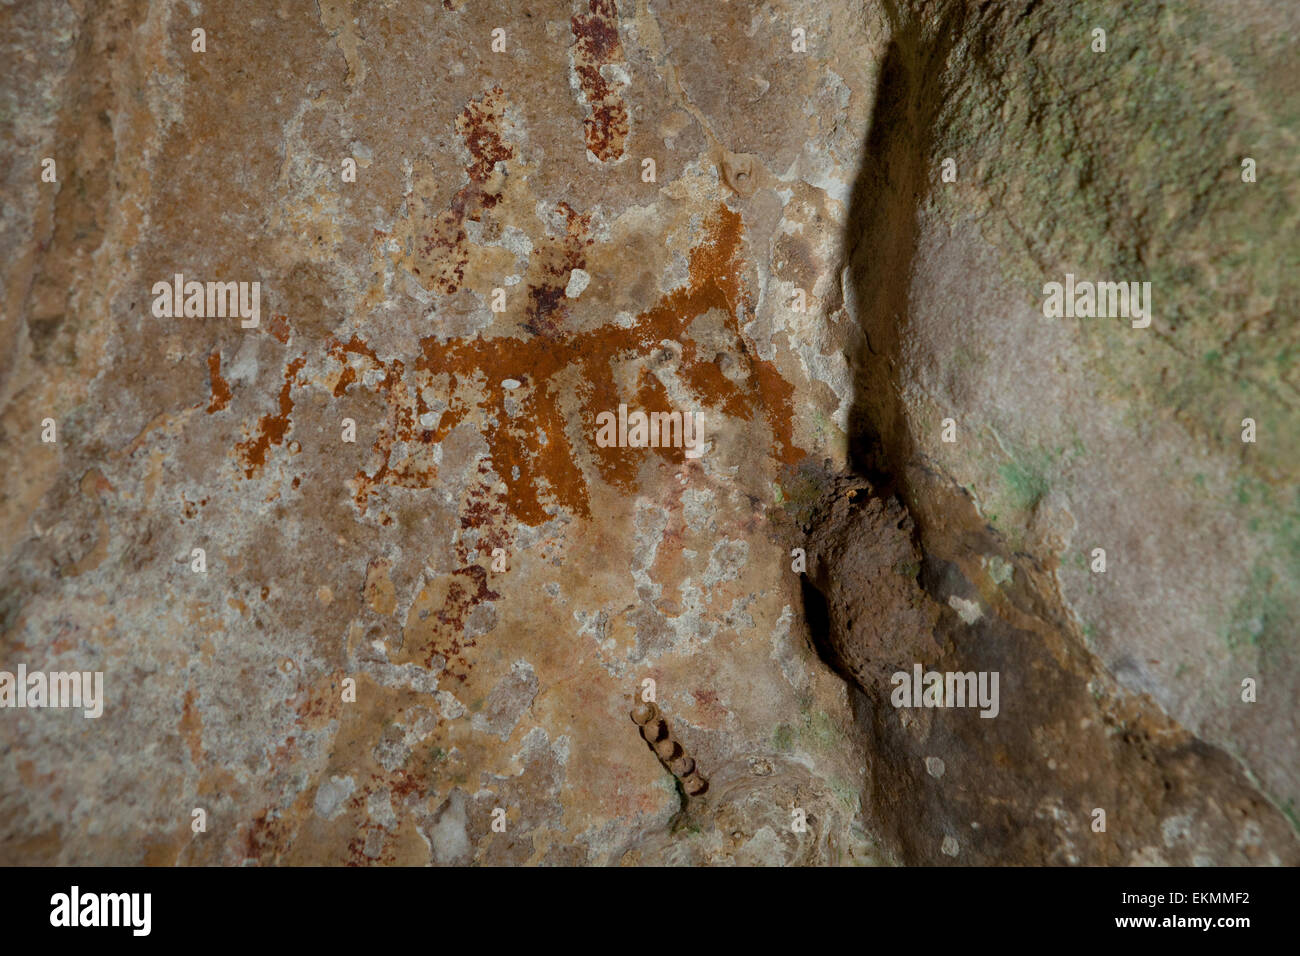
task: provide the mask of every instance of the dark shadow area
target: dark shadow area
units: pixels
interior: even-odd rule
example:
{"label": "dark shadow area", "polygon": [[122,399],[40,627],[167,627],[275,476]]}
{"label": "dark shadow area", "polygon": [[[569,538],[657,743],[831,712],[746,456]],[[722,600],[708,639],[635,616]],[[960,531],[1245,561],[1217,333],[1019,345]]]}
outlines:
{"label": "dark shadow area", "polygon": [[[900,11],[897,3],[886,0],[885,7],[892,34],[880,70],[859,169],[850,198],[845,240],[849,287],[841,291],[860,327],[848,359],[855,373],[854,396],[848,420],[850,471],[868,480],[880,496],[897,495],[908,504],[903,472],[914,451],[892,370],[905,333],[911,272],[918,231],[918,210],[927,192],[933,131],[943,97],[938,77],[965,19],[964,4],[952,5],[936,44],[927,43],[919,20]],[[917,821],[938,809],[918,800],[926,789],[910,757],[908,743],[888,708],[888,696],[877,688],[863,688],[837,650],[830,629],[844,623],[833,621],[827,598],[805,574],[802,579],[803,609],[812,645],[823,661],[848,683],[852,710],[871,759],[863,808],[900,863],[936,862],[935,854],[918,845],[908,820]]]}
{"label": "dark shadow area", "polygon": [[892,369],[906,331],[910,281],[918,231],[917,213],[928,192],[934,131],[944,101],[943,68],[967,22],[965,2],[948,3],[928,39],[921,17],[900,12],[898,4],[889,0],[884,4],[893,34],[882,64],[863,151],[863,160],[851,196],[845,234],[851,288],[842,290],[846,302],[852,302],[862,332],[850,365],[857,371],[854,400],[849,415],[849,452],[853,471],[868,478],[882,495],[906,492],[899,473],[914,451],[898,400]]}
{"label": "dark shadow area", "polygon": [[843,679],[851,685],[856,685],[854,677],[849,671],[830,639],[831,622],[828,605],[825,597],[809,579],[806,574],[800,576],[803,614],[813,648],[822,660]]}

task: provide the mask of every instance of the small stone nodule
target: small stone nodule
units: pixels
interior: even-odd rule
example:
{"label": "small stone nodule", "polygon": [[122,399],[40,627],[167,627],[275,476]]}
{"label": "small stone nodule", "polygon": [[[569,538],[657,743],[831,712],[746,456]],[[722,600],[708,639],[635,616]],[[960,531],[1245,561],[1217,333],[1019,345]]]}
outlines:
{"label": "small stone nodule", "polygon": [[689,796],[696,796],[704,792],[707,788],[708,784],[706,779],[697,772],[693,772],[681,780],[683,788]]}
{"label": "small stone nodule", "polygon": [[662,717],[656,717],[642,726],[641,732],[643,736],[652,746],[667,734],[667,725]]}
{"label": "small stone nodule", "polygon": [[697,796],[707,790],[707,780],[699,773],[694,760],[672,734],[671,730],[655,704],[647,702],[637,702],[630,713],[631,719],[640,726],[641,735],[665,767],[680,780],[684,791],[689,796]]}
{"label": "small stone nodule", "polygon": [[680,750],[678,743],[670,736],[655,743],[655,750],[660,759],[669,762],[677,756]]}

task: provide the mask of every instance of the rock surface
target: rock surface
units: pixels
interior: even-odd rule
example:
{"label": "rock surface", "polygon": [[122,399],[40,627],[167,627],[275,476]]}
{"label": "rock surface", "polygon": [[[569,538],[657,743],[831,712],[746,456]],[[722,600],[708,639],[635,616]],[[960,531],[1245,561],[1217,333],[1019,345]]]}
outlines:
{"label": "rock surface", "polygon": [[[1057,681],[1078,668],[1098,698],[1118,734],[1130,733],[1134,720],[1177,729],[1187,747],[1257,787],[1293,832],[1267,845],[1263,858],[1295,859],[1300,770],[1295,701],[1300,691],[1294,618],[1300,607],[1300,492],[1297,289],[1297,101],[1296,10],[1262,3],[1108,4],[915,3],[887,5],[894,30],[883,62],[850,219],[852,277],[846,298],[864,333],[856,346],[855,467],[888,478],[915,518],[936,603],[980,617],[950,631],[951,653],[1021,672],[1049,652],[1059,664],[1014,693],[1004,677],[1003,698],[1049,712]],[[1071,273],[1081,279],[1152,282],[1151,327],[1136,328],[1124,318],[1044,319],[1044,285]],[[1263,819],[1250,813],[1203,845],[1170,811],[1136,827],[1129,851],[1151,861],[1226,859],[1219,841],[1252,844]],[[1098,753],[1086,774],[1127,782],[1129,772]],[[1194,771],[1195,786],[1213,792],[1209,765]],[[1246,183],[1244,158],[1272,171]],[[1163,781],[1169,791],[1193,786],[1182,771]],[[1246,417],[1262,429],[1256,443],[1242,442]],[[942,182],[941,163],[955,157],[957,181]],[[1263,691],[1252,704],[1242,700],[1247,679]],[[1106,52],[1093,52],[1096,28],[1106,29]],[[1096,548],[1105,550],[1106,572],[1094,571]],[[1085,810],[1077,803],[1059,811],[1073,821]],[[956,442],[943,441],[946,418],[956,426]],[[1068,727],[1070,706],[1050,718]],[[993,758],[989,743],[969,746]]]}
{"label": "rock surface", "polygon": [[[874,40],[854,10],[684,3],[281,3],[258,8],[115,1],[4,6],[8,159],[5,222],[3,664],[105,671],[107,707],[98,721],[63,711],[5,710],[0,839],[6,861],[158,863],[605,863],[681,812],[679,791],[625,717],[628,695],[655,679],[660,706],[706,774],[752,756],[790,771],[845,821],[859,820],[864,768],[845,685],[821,664],[800,630],[797,577],[767,521],[781,467],[834,438],[827,416],[849,397],[844,360],[793,334],[783,300],[792,280],[829,289],[861,129]],[[592,419],[618,407],[701,410],[707,453],[597,446]],[[261,321],[156,317],[152,287],[178,273],[197,281],[261,281]],[[806,55],[791,52],[793,22],[817,37]],[[39,181],[43,156],[56,158],[58,182]],[[57,445],[39,441],[44,418],[57,421]],[[837,366],[840,400],[819,384]],[[205,549],[206,572],[191,571],[192,549]],[[206,810],[207,831],[192,831],[193,809]]]}
{"label": "rock surface", "polygon": [[[1065,3],[611,0],[227,5],[138,0],[41,0],[0,6],[4,208],[0,215],[0,670],[103,671],[105,712],[0,708],[0,863],[737,864],[1297,862],[1296,612],[1300,610],[1297,372],[1297,12],[1261,2]],[[910,664],[1003,672],[1000,716],[893,708],[888,680]],[[1041,288],[1065,275],[1153,282],[1153,324],[1042,318]],[[202,282],[260,282],[259,319],[159,316],[154,287],[178,274]],[[704,449],[606,447],[595,422],[618,409],[700,411]],[[674,734],[710,782],[689,800],[626,715],[648,678]],[[1240,181],[1242,156],[1258,159],[1258,182]],[[1109,30],[1106,54],[1088,48],[1095,25]],[[1259,423],[1257,444],[1238,440],[1246,416]],[[1109,556],[1104,576],[1087,565],[1096,546]],[[1107,832],[1090,830],[1093,808],[1107,808]]]}

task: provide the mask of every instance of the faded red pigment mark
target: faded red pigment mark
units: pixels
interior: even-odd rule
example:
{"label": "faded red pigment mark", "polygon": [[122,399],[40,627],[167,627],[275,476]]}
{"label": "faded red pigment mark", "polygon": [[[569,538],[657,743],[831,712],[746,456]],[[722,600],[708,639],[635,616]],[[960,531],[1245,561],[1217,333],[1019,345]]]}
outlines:
{"label": "faded red pigment mark", "polygon": [[296,827],[292,819],[275,812],[271,807],[257,814],[244,830],[243,837],[243,856],[263,862],[272,862],[279,858],[290,846],[296,833]]}
{"label": "faded red pigment mark", "polygon": [[571,29],[575,39],[570,51],[572,64],[590,111],[584,122],[586,146],[601,163],[621,158],[629,129],[629,115],[625,104],[614,88],[601,72],[601,66],[622,62],[624,58],[619,36],[616,0],[588,0],[589,13],[576,15],[571,20]]}
{"label": "faded red pigment mark", "polygon": [[470,564],[454,570],[445,603],[436,614],[437,623],[432,637],[422,650],[426,667],[431,666],[434,656],[441,655],[446,661],[443,672],[447,677],[454,678],[462,683],[466,681],[471,664],[466,652],[477,645],[476,639],[465,634],[465,624],[468,616],[477,606],[499,599],[500,595],[487,586],[487,570],[476,564]]}
{"label": "faded red pigment mark", "polygon": [[344,367],[333,390],[335,397],[343,395],[356,380],[356,373],[347,356],[354,355],[366,359],[372,368],[384,370],[384,377],[372,386],[387,399],[389,420],[379,425],[373,449],[384,459],[374,476],[361,471],[355,475],[359,486],[355,498],[363,513],[366,509],[366,499],[372,486],[380,484],[412,488],[430,488],[437,473],[431,462],[425,469],[410,460],[393,466],[392,453],[396,441],[411,441],[431,445],[428,429],[417,430],[417,418],[429,410],[418,387],[415,392],[417,407],[411,408],[408,390],[403,381],[406,366],[399,359],[385,364],[370,347],[354,334],[347,342],[331,340],[326,353]]}
{"label": "faded red pigment mark", "polygon": [[279,394],[279,415],[263,415],[259,420],[256,435],[236,445],[236,452],[243,462],[245,477],[252,478],[265,465],[267,453],[271,445],[281,445],[291,425],[290,416],[294,406],[291,393],[295,377],[307,362],[304,356],[289,363],[285,370],[284,381]]}
{"label": "faded red pigment mark", "polygon": [[471,663],[467,652],[478,643],[469,626],[471,614],[479,607],[495,601],[501,596],[489,586],[490,574],[482,562],[490,559],[495,548],[511,553],[513,537],[506,529],[509,517],[502,498],[495,490],[496,479],[488,462],[480,461],[462,504],[459,517],[460,533],[454,538],[453,549],[458,567],[440,579],[437,588],[421,591],[408,611],[403,627],[402,646],[394,663],[412,661],[430,669],[440,657],[442,674],[465,682]]}
{"label": "faded red pigment mark", "polygon": [[530,262],[530,278],[524,328],[535,335],[554,340],[562,335],[562,324],[568,313],[568,301],[565,292],[573,269],[583,269],[586,264],[585,249],[593,243],[587,235],[590,225],[590,216],[580,216],[566,203],[560,202],[556,208],[565,218],[565,235],[557,242],[551,242],[536,248]]}
{"label": "faded red pigment mark", "polygon": [[183,699],[182,716],[178,728],[190,752],[192,762],[195,767],[201,766],[203,762],[202,737],[202,724],[195,704],[196,694],[193,688],[188,688]]}
{"label": "faded red pigment mark", "polygon": [[[386,363],[356,335],[346,342],[331,342],[327,353],[342,364],[355,355],[385,374],[373,387],[385,398],[390,416],[379,427],[373,450],[383,459],[373,476],[363,470],[355,473],[357,505],[364,514],[371,490],[378,485],[412,488],[432,488],[438,474],[431,450],[446,435],[419,425],[419,419],[430,410],[425,401],[421,384],[428,384],[428,376],[414,372],[415,388],[408,387],[406,365],[398,359]],[[445,660],[445,674],[465,682],[469,666],[465,651],[476,643],[465,635],[468,616],[478,605],[498,599],[499,595],[487,586],[487,570],[470,559],[469,535],[460,535],[454,548],[460,566],[452,572],[446,595],[432,618],[431,633],[417,640],[411,633],[410,656],[430,668],[438,655]],[[477,550],[489,554],[494,547],[510,548],[510,537],[499,527],[505,521],[505,509],[500,501],[493,501],[489,463],[480,461],[477,479],[470,489],[460,517],[462,531],[476,530]],[[356,377],[351,365],[347,365],[333,393],[341,395]],[[393,450],[398,441],[416,450],[401,461],[393,461]]]}
{"label": "faded red pigment mark", "polygon": [[488,461],[479,461],[475,483],[470,488],[460,516],[461,534],[457,536],[455,551],[461,566],[454,572],[446,600],[436,616],[438,622],[428,649],[429,663],[434,654],[441,654],[446,661],[445,673],[464,683],[470,663],[465,653],[478,642],[466,632],[467,617],[478,606],[498,599],[500,595],[489,587],[487,569],[470,560],[472,536],[476,553],[491,555],[494,549],[502,548],[509,554],[514,538],[504,529],[509,516],[504,502],[492,490],[493,478]]}
{"label": "faded red pigment mark", "polygon": [[211,414],[226,408],[232,397],[231,389],[220,373],[220,351],[213,351],[208,358],[208,363],[210,375],[211,401],[206,411]]}
{"label": "faded red pigment mark", "polygon": [[455,125],[472,157],[470,165],[465,168],[472,181],[481,184],[486,183],[491,175],[497,162],[506,162],[515,156],[514,147],[504,140],[502,131],[505,121],[506,98],[501,86],[495,86],[476,101],[471,100],[456,118]]}
{"label": "faded red pigment mark", "polygon": [[425,288],[451,295],[462,286],[469,257],[466,220],[480,221],[483,211],[493,208],[500,200],[500,183],[493,189],[490,182],[497,163],[514,159],[515,149],[504,137],[506,98],[502,88],[496,85],[477,100],[471,100],[456,118],[455,126],[472,158],[465,168],[470,181],[455,194],[447,208],[434,213],[419,202],[409,224],[413,241],[410,268]]}

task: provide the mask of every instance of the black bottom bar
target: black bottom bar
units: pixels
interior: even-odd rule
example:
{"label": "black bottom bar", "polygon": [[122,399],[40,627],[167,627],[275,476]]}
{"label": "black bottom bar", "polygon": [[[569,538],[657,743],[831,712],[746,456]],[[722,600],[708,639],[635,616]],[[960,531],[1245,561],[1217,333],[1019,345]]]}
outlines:
{"label": "black bottom bar", "polygon": [[144,941],[223,943],[369,944],[422,938],[435,948],[460,940],[497,946],[517,937],[524,946],[583,939],[623,946],[674,936],[697,949],[714,937],[734,948],[739,941],[791,930],[829,944],[832,934],[852,933],[870,948],[892,940],[926,949],[935,943],[1136,940],[1182,946],[1197,939],[1221,947],[1285,930],[1291,922],[1293,873],[1282,869],[976,869],[740,870],[718,871],[431,869],[43,869],[4,869],[0,903],[6,943],[76,936],[136,944]]}

